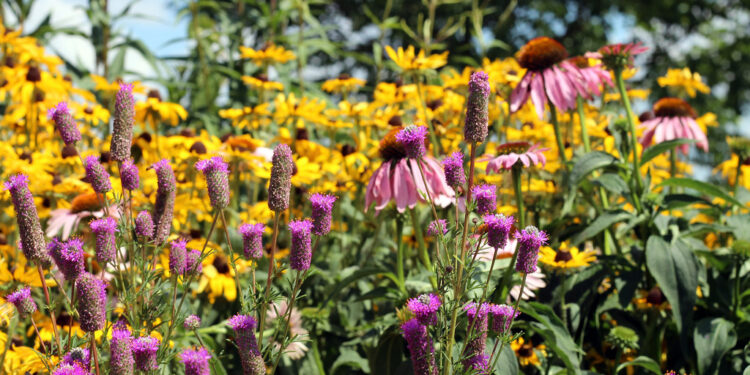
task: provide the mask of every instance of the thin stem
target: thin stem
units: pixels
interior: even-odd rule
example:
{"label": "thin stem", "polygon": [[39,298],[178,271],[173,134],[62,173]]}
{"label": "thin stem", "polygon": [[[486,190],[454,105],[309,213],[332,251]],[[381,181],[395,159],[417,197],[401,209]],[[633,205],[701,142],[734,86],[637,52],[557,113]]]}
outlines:
{"label": "thin stem", "polygon": [[432,266],[425,242],[421,227],[419,226],[417,214],[415,209],[410,209],[410,214],[412,222],[412,226],[414,234],[417,240],[419,248],[420,257],[425,268],[431,271],[432,270]]}
{"label": "thin stem", "polygon": [[674,178],[675,177],[677,176],[677,155],[676,148],[675,150],[674,148],[670,150],[670,177]]}
{"label": "thin stem", "polygon": [[550,102],[550,119],[553,126],[559,154],[560,159],[565,168],[568,168],[567,159],[565,152],[565,148],[559,124],[557,116],[557,111],[555,106]]}
{"label": "thin stem", "polygon": [[41,345],[45,355],[47,355],[49,354],[47,350],[43,340],[40,334],[36,323],[33,317],[29,317],[31,321],[36,334],[39,339]]}
{"label": "thin stem", "polygon": [[[287,307],[287,311],[285,313],[286,317],[285,318],[286,321],[284,333],[281,337],[280,343],[285,343],[288,334],[291,326],[290,321],[292,312],[296,299],[297,294],[303,282],[307,275],[309,268],[303,272],[297,271],[296,274],[294,287],[292,293],[290,297],[290,301]],[[280,348],[279,352],[270,373],[274,374],[277,367],[282,356],[284,348]]]}
{"label": "thin stem", "polygon": [[280,216],[276,211],[274,217],[272,247],[269,259],[269,265],[267,281],[261,308],[258,312],[260,321],[258,343],[262,349],[262,345],[264,332],[266,311],[267,310],[274,271],[275,259],[275,255],[277,247],[278,231]]}
{"label": "thin stem", "polygon": [[522,180],[521,175],[522,171],[521,167],[515,166],[511,169],[517,208],[517,213],[519,226],[521,229],[525,228],[526,221],[525,220],[525,212],[523,196],[522,191]]}
{"label": "thin stem", "polygon": [[17,327],[17,320],[12,318],[9,321],[6,341],[5,346],[1,355],[0,356],[0,364],[5,364],[4,360],[8,351],[9,351],[13,340],[12,339],[13,336]]}
{"label": "thin stem", "polygon": [[52,323],[53,329],[53,333],[56,339],[58,355],[62,355],[62,347],[56,320],[55,314],[50,305],[50,301],[49,292],[41,265],[37,263],[37,269],[42,285],[45,298],[46,305],[49,312]]}
{"label": "thin stem", "polygon": [[94,362],[95,366],[95,370],[97,375],[100,375],[99,363],[95,337],[93,331],[90,335],[90,349],[92,356],[92,361]]}
{"label": "thin stem", "polygon": [[397,277],[399,281],[399,287],[402,291],[402,292],[406,293],[405,287],[404,266],[404,249],[402,237],[403,235],[403,224],[401,220],[397,218],[396,221],[396,228],[397,260],[396,270],[397,272]]}
{"label": "thin stem", "polygon": [[617,88],[626,111],[626,119],[629,127],[630,137],[630,147],[632,151],[633,165],[634,170],[633,173],[637,189],[636,196],[638,196],[643,188],[642,178],[640,172],[640,161],[637,152],[637,141],[634,117],[630,102],[622,75],[622,71],[617,68],[614,72]]}
{"label": "thin stem", "polygon": [[230,264],[234,273],[234,278],[237,285],[238,292],[240,300],[241,310],[243,312],[245,311],[246,305],[241,282],[240,284],[239,274],[237,270],[235,262],[235,258],[228,231],[227,223],[225,217],[224,210],[220,210],[220,215],[224,229],[224,231],[230,254]]}
{"label": "thin stem", "polygon": [[566,302],[566,291],[567,273],[564,269],[562,275],[561,290],[561,300],[560,304],[562,321],[564,326],[567,327],[568,323],[568,318]]}
{"label": "thin stem", "polygon": [[[511,320],[507,330],[505,332],[509,333],[512,332],[512,328],[515,316],[522,298],[526,282],[527,277],[528,273],[524,273],[518,296],[518,297],[511,313]],[[495,368],[496,362],[500,356],[499,354],[495,358],[493,363],[492,363],[490,368]],[[500,347],[498,353],[502,353],[505,343],[505,339]]]}
{"label": "thin stem", "polygon": [[588,153],[591,151],[590,139],[589,137],[585,119],[585,112],[584,108],[585,102],[583,98],[579,95],[577,98],[577,107],[581,129],[581,134],[585,152]]}

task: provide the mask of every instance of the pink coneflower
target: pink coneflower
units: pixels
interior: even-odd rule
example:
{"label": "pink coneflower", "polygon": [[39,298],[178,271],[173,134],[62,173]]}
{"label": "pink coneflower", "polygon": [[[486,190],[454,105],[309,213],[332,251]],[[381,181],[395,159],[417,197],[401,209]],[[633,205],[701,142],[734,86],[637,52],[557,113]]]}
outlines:
{"label": "pink coneflower", "polygon": [[516,166],[520,166],[527,168],[530,166],[540,164],[545,167],[546,163],[546,158],[543,152],[549,150],[549,148],[539,148],[538,144],[531,145],[529,142],[514,142],[503,144],[497,147],[497,157],[487,156],[482,160],[489,160],[486,169],[486,173],[497,172],[504,170],[509,170]]}
{"label": "pink coneflower", "polygon": [[510,103],[510,109],[511,113],[518,111],[527,101],[530,97],[535,107],[538,118],[543,118],[545,106],[548,100],[562,112],[576,108],[576,99],[578,95],[588,97],[587,91],[579,91],[580,86],[577,82],[581,74],[578,68],[567,60],[568,52],[559,42],[547,37],[538,37],[531,40],[519,50],[517,57],[520,65],[527,70],[524,76],[511,94]]}
{"label": "pink coneflower", "polygon": [[[47,227],[45,232],[48,237],[53,237],[60,234],[62,240],[67,240],[72,232],[76,229],[81,220],[89,217],[100,218],[104,217],[106,211],[102,209],[103,195],[92,192],[79,194],[71,202],[70,208],[64,208],[51,211],[50,216],[47,222]],[[117,205],[114,204],[109,207],[110,216],[116,219],[119,218],[119,211]]]}
{"label": "pink coneflower", "polygon": [[624,43],[608,45],[600,48],[597,53],[587,53],[586,56],[589,57],[601,59],[604,65],[608,68],[614,70],[622,70],[633,65],[633,56],[643,53],[649,49],[643,46],[641,42],[636,43]]}
{"label": "pink coneflower", "polygon": [[509,303],[513,300],[518,300],[519,297],[524,300],[527,300],[535,297],[535,291],[542,288],[546,287],[545,276],[541,271],[537,270],[536,272],[528,273],[526,276],[526,281],[525,285],[523,289],[523,295],[520,295],[521,289],[521,284],[515,285],[510,289],[507,300],[507,303]]}
{"label": "pink coneflower", "polygon": [[435,204],[441,207],[446,207],[451,204],[455,196],[453,189],[446,184],[443,169],[439,162],[428,155],[423,156],[421,160],[422,166],[428,186],[426,188],[417,165],[417,160],[408,158],[403,146],[396,140],[395,135],[402,129],[396,126],[380,142],[380,154],[385,160],[370,178],[366,193],[365,211],[374,202],[376,212],[381,211],[391,200],[395,201],[398,212],[404,212],[407,208],[414,208],[418,201],[427,202],[428,190]]}
{"label": "pink coneflower", "polygon": [[[308,334],[308,331],[302,327],[302,318],[301,314],[296,308],[292,308],[291,313],[288,310],[288,304],[286,300],[279,303],[270,303],[267,313],[267,318],[270,323],[281,316],[282,320],[288,313],[289,317],[289,337],[297,337],[297,339],[288,344],[283,350],[283,355],[292,360],[297,360],[303,358],[309,347],[299,340],[304,340]],[[275,341],[273,344],[277,349],[280,349],[281,344]]]}
{"label": "pink coneflower", "polygon": [[614,87],[610,73],[604,68],[603,64],[600,63],[592,65],[587,57],[579,56],[567,60],[578,68],[578,80],[574,81],[577,86],[579,92],[587,92],[589,95],[583,97],[589,97],[593,95],[600,96],[602,93],[602,86],[606,84],[611,87]]}
{"label": "pink coneflower", "polygon": [[[652,119],[642,122],[641,127],[646,129],[640,141],[644,148],[667,141],[675,139],[692,139],[697,141],[696,145],[707,152],[709,147],[707,137],[695,121],[696,115],[695,111],[688,103],[680,98],[661,98],[653,105],[654,115]],[[685,144],[679,147],[685,155],[689,149],[689,145]]]}

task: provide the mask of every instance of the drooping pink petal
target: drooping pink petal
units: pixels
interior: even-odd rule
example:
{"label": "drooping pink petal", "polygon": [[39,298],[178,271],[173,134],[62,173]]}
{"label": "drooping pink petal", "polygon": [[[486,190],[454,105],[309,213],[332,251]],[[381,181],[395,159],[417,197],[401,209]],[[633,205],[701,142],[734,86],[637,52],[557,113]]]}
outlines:
{"label": "drooping pink petal", "polygon": [[546,101],[546,96],[544,88],[544,82],[542,76],[536,73],[532,79],[530,87],[531,91],[531,98],[536,110],[539,119],[543,119]]}
{"label": "drooping pink petal", "polygon": [[531,81],[533,73],[531,71],[527,71],[523,78],[512,92],[510,99],[510,112],[514,113],[520,109],[525,103],[528,99],[529,95],[529,88]]}

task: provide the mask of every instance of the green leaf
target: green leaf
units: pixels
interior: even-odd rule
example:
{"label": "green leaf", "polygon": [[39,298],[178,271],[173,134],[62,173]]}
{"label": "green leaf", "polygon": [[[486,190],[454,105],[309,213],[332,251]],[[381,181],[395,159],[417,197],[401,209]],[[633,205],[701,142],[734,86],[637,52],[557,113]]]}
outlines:
{"label": "green leaf", "polygon": [[378,268],[363,268],[355,271],[350,275],[339,282],[332,285],[326,292],[327,297],[321,306],[324,306],[342,290],[349,285],[358,280],[367,277],[380,274],[386,274],[385,270]]}
{"label": "green leaf", "polygon": [[519,371],[518,361],[512,348],[508,345],[504,345],[504,348],[502,352],[498,354],[499,356],[495,367],[496,373],[506,375],[517,375]]}
{"label": "green leaf", "polygon": [[644,356],[639,356],[632,360],[621,364],[618,366],[615,373],[617,374],[622,370],[629,366],[638,366],[658,375],[662,375],[661,369],[659,364],[652,359],[648,357]]}
{"label": "green leaf", "polygon": [[530,326],[545,339],[545,344],[554,351],[559,358],[563,361],[571,374],[580,374],[580,370],[579,355],[582,351],[577,345],[564,325],[554,312],[551,307],[535,302],[531,302],[523,305],[522,311],[538,321],[530,323]]}
{"label": "green leaf", "polygon": [[612,173],[605,173],[597,178],[593,179],[593,184],[600,186],[607,190],[616,194],[623,195],[629,191],[629,188],[627,184],[618,174]]}
{"label": "green leaf", "polygon": [[696,350],[699,374],[702,375],[714,375],[718,373],[722,357],[731,349],[736,345],[737,337],[733,323],[722,318],[717,317],[715,318],[705,318],[699,321],[696,325],[694,333],[695,350]]}
{"label": "green leaf", "polygon": [[675,140],[666,141],[647,148],[643,151],[641,158],[641,165],[644,165],[660,154],[673,149],[679,146],[686,144],[691,144],[696,142],[692,139],[673,139]]}
{"label": "green leaf", "polygon": [[400,334],[393,329],[384,333],[380,338],[377,346],[371,356],[371,361],[370,366],[372,370],[372,374],[395,375],[398,369],[404,362],[403,358],[405,354],[405,348],[404,341]]}
{"label": "green leaf", "polygon": [[571,187],[575,186],[586,176],[595,170],[614,165],[616,164],[617,160],[614,156],[608,153],[599,151],[593,151],[576,158],[575,163],[570,175],[570,185]]}
{"label": "green leaf", "polygon": [[688,188],[704,194],[722,199],[732,204],[739,206],[743,206],[743,204],[727,193],[721,188],[716,185],[703,182],[688,178],[675,178],[677,177],[664,180],[657,186],[674,186]]}
{"label": "green leaf", "polygon": [[598,217],[582,231],[577,234],[571,241],[571,246],[576,246],[587,239],[592,237],[616,223],[624,221],[631,218],[632,214],[622,210],[617,210],[603,213]]}
{"label": "green leaf", "polygon": [[343,347],[339,356],[334,362],[330,372],[331,374],[335,374],[337,369],[343,366],[348,367],[352,369],[360,370],[365,373],[370,373],[370,367],[368,361],[364,358],[355,350],[347,347]]}
{"label": "green leaf", "polygon": [[685,348],[687,335],[692,324],[693,307],[696,301],[696,291],[698,284],[698,261],[696,257],[684,242],[680,241],[670,244],[657,235],[651,235],[648,240],[646,246],[646,264],[649,271],[656,281],[672,307],[675,322],[683,340],[683,348]]}

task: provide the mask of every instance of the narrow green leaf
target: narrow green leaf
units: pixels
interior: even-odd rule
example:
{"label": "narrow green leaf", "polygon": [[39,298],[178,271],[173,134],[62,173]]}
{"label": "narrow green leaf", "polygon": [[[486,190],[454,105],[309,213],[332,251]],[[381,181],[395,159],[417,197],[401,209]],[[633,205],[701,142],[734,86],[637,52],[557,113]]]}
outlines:
{"label": "narrow green leaf", "polygon": [[638,366],[658,375],[662,375],[661,369],[659,364],[652,359],[648,357],[644,356],[639,356],[632,360],[621,364],[616,368],[616,374],[629,366]]}
{"label": "narrow green leaf", "polygon": [[617,160],[614,156],[608,153],[599,151],[592,151],[575,159],[575,164],[571,171],[569,183],[571,187],[575,186],[586,176],[595,170],[614,165],[616,164]]}
{"label": "narrow green leaf", "polygon": [[685,144],[690,144],[695,143],[695,140],[689,139],[673,139],[675,140],[666,141],[647,148],[643,151],[641,158],[641,165],[644,165],[660,154]]}
{"label": "narrow green leaf", "polygon": [[688,188],[704,194],[722,199],[732,204],[739,206],[743,206],[743,204],[727,193],[721,188],[716,185],[703,182],[688,178],[680,178],[674,177],[663,181],[657,186],[672,186]]}
{"label": "narrow green leaf", "polygon": [[604,213],[598,217],[585,229],[577,234],[571,241],[571,245],[576,246],[586,240],[598,234],[612,225],[616,223],[624,221],[631,218],[632,214],[622,210],[618,210]]}

